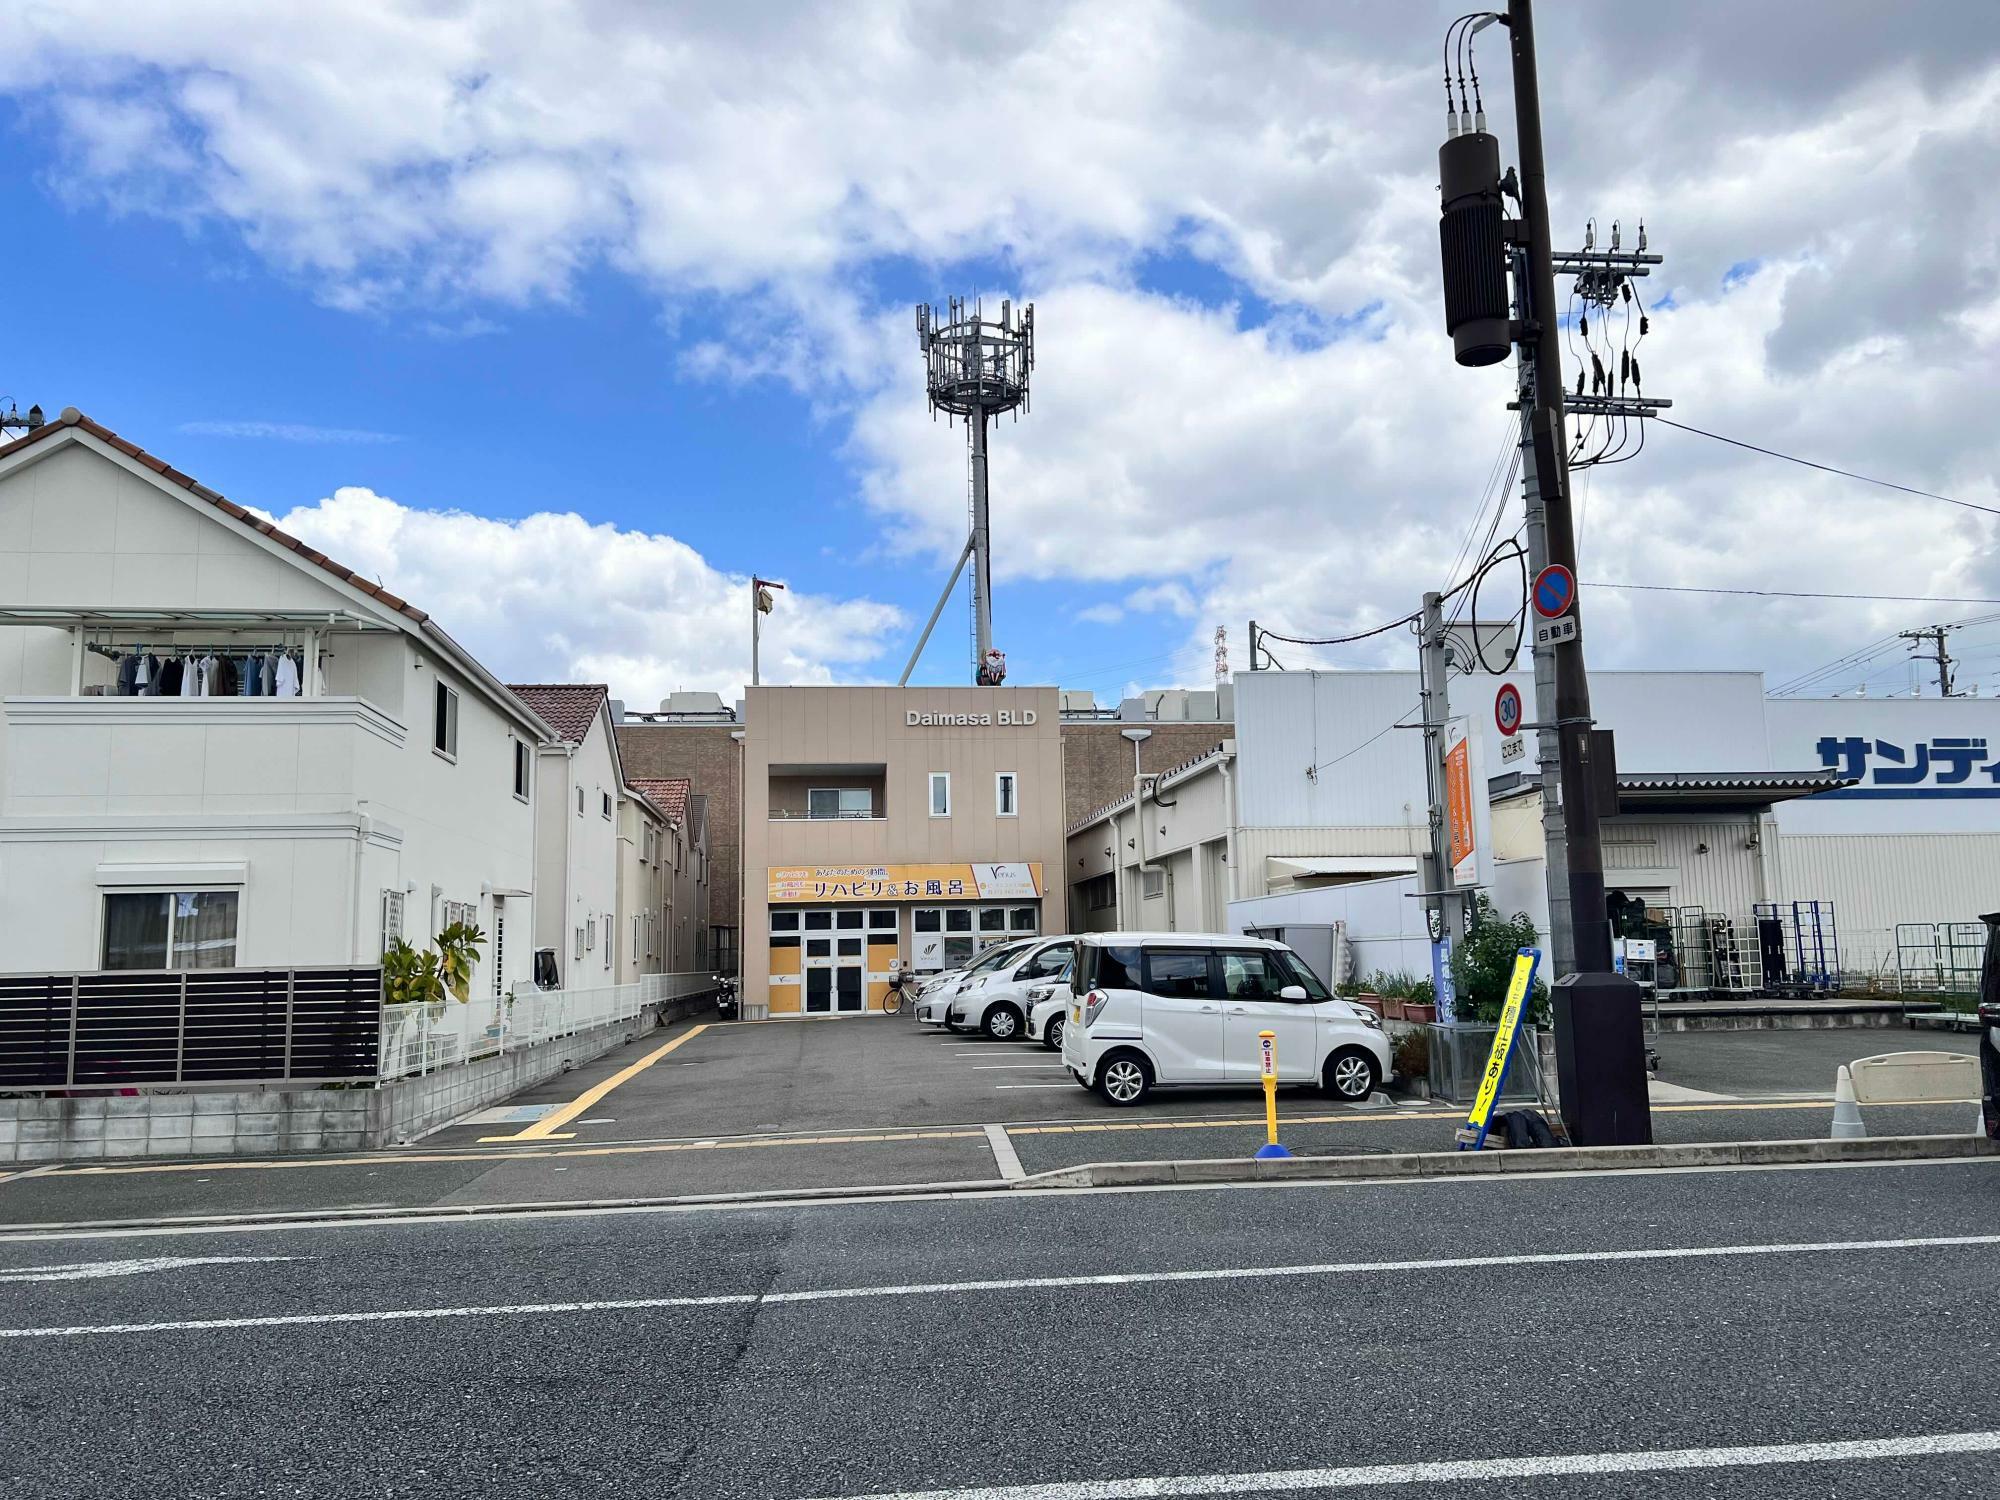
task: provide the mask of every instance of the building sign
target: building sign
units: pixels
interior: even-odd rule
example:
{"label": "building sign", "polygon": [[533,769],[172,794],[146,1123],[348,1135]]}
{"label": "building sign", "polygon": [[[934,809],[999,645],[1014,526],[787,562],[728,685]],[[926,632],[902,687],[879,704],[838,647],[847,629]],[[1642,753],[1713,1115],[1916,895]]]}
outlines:
{"label": "building sign", "polygon": [[1001,709],[993,712],[969,713],[931,713],[906,710],[906,727],[1031,727],[1037,723],[1037,711],[1032,709]]}
{"label": "building sign", "polygon": [[2000,758],[1990,754],[1985,737],[1940,737],[1892,740],[1866,735],[1828,735],[1819,738],[1816,747],[1821,766],[1860,780],[1858,785],[1821,794],[1832,798],[2000,798]]}
{"label": "building sign", "polygon": [[1471,867],[1475,851],[1474,811],[1470,757],[1470,744],[1464,720],[1453,720],[1446,728],[1446,751],[1444,759],[1447,825],[1449,833],[1449,855],[1453,879],[1461,883],[1472,883],[1477,871]]}
{"label": "building sign", "polygon": [[1042,868],[1039,862],[1014,863],[883,865],[851,865],[769,868],[767,899],[770,903],[863,902],[982,900],[1030,900],[1042,895]]}

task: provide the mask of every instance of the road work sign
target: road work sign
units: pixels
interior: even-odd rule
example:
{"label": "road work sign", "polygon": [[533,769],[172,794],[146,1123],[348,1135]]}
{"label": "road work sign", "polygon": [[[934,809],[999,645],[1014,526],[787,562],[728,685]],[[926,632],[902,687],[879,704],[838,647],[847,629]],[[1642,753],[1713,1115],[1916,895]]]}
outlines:
{"label": "road work sign", "polygon": [[1526,1003],[1541,956],[1540,949],[1524,948],[1519,950],[1494,1039],[1475,1099],[1465,1125],[1457,1133],[1458,1149],[1482,1149],[1487,1136],[1494,1107],[1502,1088],[1512,1052],[1519,1037]]}

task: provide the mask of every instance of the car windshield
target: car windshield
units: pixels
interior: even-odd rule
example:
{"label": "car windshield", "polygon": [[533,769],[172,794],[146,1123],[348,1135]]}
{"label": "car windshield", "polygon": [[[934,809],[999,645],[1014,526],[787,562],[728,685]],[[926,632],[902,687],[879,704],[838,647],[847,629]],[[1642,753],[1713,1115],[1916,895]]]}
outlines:
{"label": "car windshield", "polygon": [[1019,943],[992,949],[968,966],[964,972],[968,976],[983,973],[989,973],[998,968],[1004,967],[1020,957],[1028,945]]}
{"label": "car windshield", "polygon": [[1273,957],[1279,962],[1279,966],[1290,975],[1290,981],[1303,987],[1311,1001],[1318,1002],[1330,999],[1330,993],[1318,977],[1295,952],[1285,949],[1273,950]]}

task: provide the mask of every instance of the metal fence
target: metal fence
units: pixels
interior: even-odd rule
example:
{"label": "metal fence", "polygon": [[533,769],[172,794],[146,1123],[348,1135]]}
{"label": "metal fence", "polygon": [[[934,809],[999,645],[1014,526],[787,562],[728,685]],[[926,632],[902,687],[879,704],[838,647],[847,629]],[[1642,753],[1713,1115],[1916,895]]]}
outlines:
{"label": "metal fence", "polygon": [[1984,922],[1943,922],[1939,923],[1901,923],[1895,927],[1895,965],[1899,987],[1906,992],[1958,995],[1976,994],[1979,988],[1987,934]]}
{"label": "metal fence", "polygon": [[168,971],[111,971],[77,974],[0,976],[0,1089],[108,1089],[142,1085],[205,1083],[309,1084],[368,1081],[378,1076],[381,970],[372,966]]}
{"label": "metal fence", "polygon": [[450,999],[440,1004],[382,1007],[381,1078],[390,1079],[434,1072],[438,1069],[593,1029],[633,1021],[649,1005],[703,993],[715,987],[711,972],[649,975],[634,983],[585,989],[545,991],[523,986],[510,996],[475,999],[464,1005]]}
{"label": "metal fence", "polygon": [[1664,998],[1743,998],[1784,995],[1820,995],[1838,990],[1844,982],[1841,944],[1832,903],[1821,901],[1759,903],[1747,917],[1712,911],[1697,906],[1647,907],[1643,922],[1625,935],[1652,939],[1658,957],[1636,975]]}

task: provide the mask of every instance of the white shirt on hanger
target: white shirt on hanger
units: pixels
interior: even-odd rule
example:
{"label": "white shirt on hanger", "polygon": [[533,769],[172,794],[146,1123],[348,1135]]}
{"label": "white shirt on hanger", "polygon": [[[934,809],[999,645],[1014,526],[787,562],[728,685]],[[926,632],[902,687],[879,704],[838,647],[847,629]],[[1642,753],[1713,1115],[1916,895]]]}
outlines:
{"label": "white shirt on hanger", "polygon": [[297,665],[287,653],[276,658],[275,697],[294,697],[300,695],[300,679]]}
{"label": "white shirt on hanger", "polygon": [[201,696],[201,673],[199,660],[191,655],[183,658],[179,695],[185,697]]}

